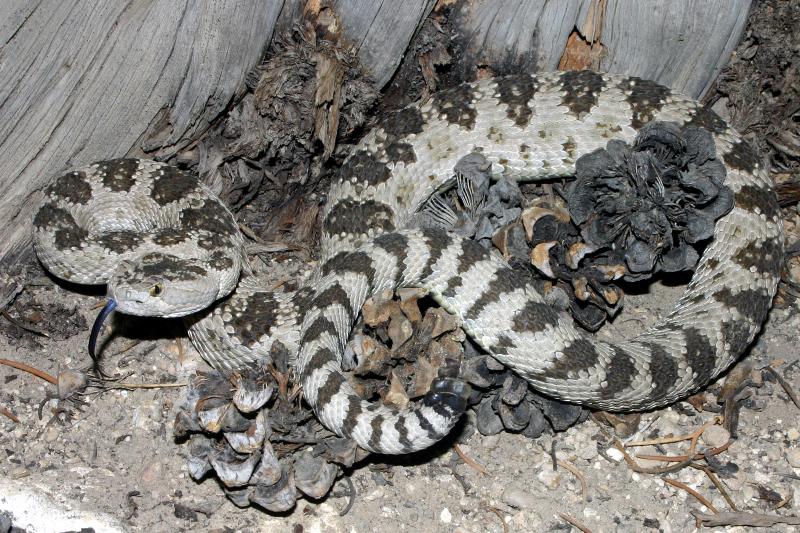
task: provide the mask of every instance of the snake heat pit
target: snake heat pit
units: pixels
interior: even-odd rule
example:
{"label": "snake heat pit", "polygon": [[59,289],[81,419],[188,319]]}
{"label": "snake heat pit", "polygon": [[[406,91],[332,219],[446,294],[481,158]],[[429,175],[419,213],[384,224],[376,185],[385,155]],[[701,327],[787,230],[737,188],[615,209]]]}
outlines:
{"label": "snake heat pit", "polygon": [[[108,285],[108,296],[121,313],[170,317],[191,315],[190,337],[202,355],[216,369],[236,369],[260,359],[276,338],[288,347],[306,399],[324,426],[369,451],[400,454],[428,447],[446,435],[464,411],[469,387],[454,375],[439,376],[423,400],[403,409],[361,399],[341,373],[342,352],[362,304],[372,293],[402,287],[423,287],[448,311],[456,315],[471,339],[542,392],[557,399],[609,410],[644,410],[672,403],[707,384],[743,354],[764,321],[776,289],[783,252],[781,213],[767,171],[749,145],[716,114],[652,81],[589,72],[566,72],[487,79],[437,93],[428,101],[385,116],[346,160],[323,208],[320,266],[304,287],[294,294],[272,294],[249,278],[242,237],[231,212],[193,176],[162,163],[129,159],[100,162],[61,176],[46,191],[46,199],[34,219],[35,249],[42,263],[52,274],[75,283]],[[685,293],[659,322],[639,336],[611,345],[575,327],[569,317],[559,314],[495,252],[441,230],[414,229],[412,223],[428,198],[452,180],[455,163],[474,152],[492,163],[492,175],[527,181],[574,175],[576,158],[605,146],[610,138],[632,141],[643,124],[655,120],[708,129],[726,171],[725,185],[734,193],[733,208],[719,220]]]}

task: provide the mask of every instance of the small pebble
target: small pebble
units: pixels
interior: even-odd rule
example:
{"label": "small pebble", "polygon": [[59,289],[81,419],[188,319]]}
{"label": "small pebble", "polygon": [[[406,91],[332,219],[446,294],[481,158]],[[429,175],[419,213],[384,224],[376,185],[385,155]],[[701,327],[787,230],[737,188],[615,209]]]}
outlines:
{"label": "small pebble", "polygon": [[516,489],[505,490],[503,494],[503,501],[510,506],[519,509],[531,508],[535,507],[538,500],[533,494]]}
{"label": "small pebble", "polygon": [[788,463],[794,468],[800,468],[800,448],[794,448],[786,451],[786,458]]}
{"label": "small pebble", "polygon": [[800,440],[800,430],[799,432],[797,428],[792,428],[787,431],[787,438],[791,441],[795,441]]}
{"label": "small pebble", "polygon": [[490,449],[495,447],[499,444],[500,438],[500,434],[493,434],[495,435],[484,436],[480,441],[485,449]]}
{"label": "small pebble", "polygon": [[776,461],[780,459],[780,454],[781,456],[779,449],[774,447],[771,447],[766,450],[766,458],[770,461]]}
{"label": "small pebble", "polygon": [[44,433],[44,440],[47,442],[52,442],[56,440],[60,435],[60,431],[58,427],[54,426],[50,426]]}
{"label": "small pebble", "polygon": [[561,476],[558,472],[554,471],[549,467],[545,467],[537,476],[537,477],[547,488],[554,489],[558,488],[560,484],[561,480]]}
{"label": "small pebble", "polygon": [[448,524],[452,522],[452,516],[448,508],[444,507],[446,508],[443,508],[440,514],[440,521],[446,524]]}
{"label": "small pebble", "polygon": [[150,461],[145,464],[141,472],[140,479],[143,484],[149,486],[155,483],[159,484],[163,483],[162,476],[162,466],[160,462],[154,461]]}
{"label": "small pebble", "polygon": [[726,483],[728,487],[731,491],[740,491],[743,486],[742,480],[737,477],[730,477],[732,478],[726,479]]}
{"label": "small pebble", "polygon": [[382,499],[384,496],[384,491],[383,487],[378,487],[373,491],[366,495],[364,499],[367,501],[373,501]]}
{"label": "small pebble", "polygon": [[755,489],[751,485],[746,485],[742,488],[741,492],[743,500],[746,503],[750,502],[756,495]]}
{"label": "small pebble", "polygon": [[703,433],[701,438],[706,445],[710,447],[715,448],[723,445],[730,440],[730,432],[721,426],[715,425],[707,428]]}
{"label": "small pebble", "polygon": [[26,468],[22,467],[18,467],[11,470],[10,475],[11,479],[15,480],[24,478],[30,475],[30,472]]}
{"label": "small pebble", "polygon": [[606,450],[606,454],[610,458],[618,462],[624,460],[624,455],[622,452],[615,448],[610,448]]}

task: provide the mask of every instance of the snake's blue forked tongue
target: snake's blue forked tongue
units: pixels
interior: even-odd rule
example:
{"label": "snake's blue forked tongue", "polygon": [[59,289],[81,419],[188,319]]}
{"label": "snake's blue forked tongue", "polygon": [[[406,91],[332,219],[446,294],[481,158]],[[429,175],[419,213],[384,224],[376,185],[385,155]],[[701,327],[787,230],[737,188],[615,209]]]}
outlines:
{"label": "snake's blue forked tongue", "polygon": [[88,347],[89,353],[97,368],[98,361],[96,355],[96,344],[104,323],[106,319],[117,306],[117,302],[112,298],[110,298],[101,310],[96,319],[93,325],[90,335]]}

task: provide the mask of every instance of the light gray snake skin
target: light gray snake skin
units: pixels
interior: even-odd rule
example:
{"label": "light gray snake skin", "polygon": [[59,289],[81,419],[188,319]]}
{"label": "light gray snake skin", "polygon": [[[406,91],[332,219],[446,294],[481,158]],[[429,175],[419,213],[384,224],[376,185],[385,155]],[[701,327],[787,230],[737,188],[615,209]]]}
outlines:
{"label": "light gray snake skin", "polygon": [[[424,287],[449,311],[459,317],[466,332],[485,350],[530,382],[532,387],[555,398],[609,410],[641,410],[669,404],[702,387],[735,361],[753,340],[771,305],[783,256],[781,213],[766,170],[747,143],[714,113],[652,81],[587,72],[563,72],[483,80],[438,93],[429,101],[388,115],[364,138],[341,169],[340,181],[332,186],[322,215],[321,266],[306,288],[294,294],[274,294],[245,279],[236,292],[207,316],[194,318],[189,334],[205,358],[216,368],[236,368],[263,357],[278,339],[296,355],[294,365],[306,399],[324,425],[337,434],[355,439],[363,449],[386,453],[404,453],[430,446],[449,431],[464,410],[468,387],[452,376],[440,377],[419,405],[401,409],[361,400],[342,373],[341,360],[353,323],[365,299],[378,291],[400,287]],[[578,157],[606,145],[611,137],[631,142],[639,127],[652,120],[690,124],[710,130],[727,172],[726,184],[735,192],[735,208],[716,223],[714,234],[686,291],[672,310],[655,325],[635,338],[614,344],[605,343],[574,327],[570,318],[558,314],[495,253],[439,230],[408,229],[425,201],[452,178],[454,165],[463,157],[477,151],[493,164],[492,173],[523,180],[572,175]],[[95,224],[120,229],[125,237],[148,223],[129,221],[132,216],[96,208],[136,189],[148,198],[140,209],[156,218],[184,219],[181,208],[207,200],[194,198],[202,188],[187,186],[189,201],[167,195],[152,203],[167,167],[147,162],[112,162],[66,175],[48,189],[48,199],[35,220],[37,250],[44,264],[60,277],[88,283],[87,276],[69,278],[76,266],[55,267],[54,256],[88,254],[96,228],[82,225],[81,209],[94,213]],[[208,246],[211,257],[225,263],[241,261],[241,253]],[[138,289],[125,288],[140,299],[147,291],[133,264]],[[104,256],[124,239],[106,236]],[[220,206],[212,214],[232,225],[230,214]],[[109,288],[120,298],[121,281],[112,281]],[[195,235],[205,235],[206,227],[190,226]],[[165,282],[158,296],[172,290]]]}

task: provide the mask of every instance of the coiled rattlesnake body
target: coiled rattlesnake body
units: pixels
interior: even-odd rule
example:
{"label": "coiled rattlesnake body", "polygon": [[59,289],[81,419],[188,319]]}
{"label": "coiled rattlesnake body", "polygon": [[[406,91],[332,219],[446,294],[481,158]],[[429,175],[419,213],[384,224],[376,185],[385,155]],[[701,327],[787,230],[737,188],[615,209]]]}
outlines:
{"label": "coiled rattlesnake body", "polygon": [[[345,163],[323,210],[320,268],[312,283],[295,295],[273,295],[246,281],[235,294],[191,327],[190,334],[205,358],[216,368],[235,368],[259,358],[278,338],[296,355],[294,362],[307,399],[322,422],[335,433],[355,439],[366,450],[401,454],[431,445],[449,431],[465,407],[466,386],[451,375],[439,378],[419,405],[402,410],[361,400],[341,373],[341,356],[355,318],[366,297],[377,291],[402,286],[425,286],[447,310],[457,315],[471,338],[541,391],[556,398],[611,410],[645,409],[670,403],[707,384],[741,355],[761,326],[775,293],[783,252],[781,213],[767,173],[748,144],[712,112],[652,81],[588,72],[508,76],[466,84],[434,95],[429,102],[389,114],[366,136]],[[726,184],[735,194],[734,208],[716,223],[713,241],[708,245],[687,290],[667,315],[642,335],[616,344],[602,342],[574,327],[568,318],[557,314],[494,253],[442,231],[408,229],[420,206],[451,178],[456,161],[477,152],[492,163],[492,173],[522,180],[574,174],[575,160],[617,138],[630,142],[643,124],[653,120],[690,124],[709,129],[727,172]],[[203,186],[178,185],[161,194],[170,166],[126,160],[98,164],[60,178],[47,192],[45,206],[34,219],[36,249],[45,266],[60,277],[83,283],[109,283],[109,296],[134,299],[130,313],[179,293],[172,281],[193,284],[193,278],[215,277],[217,289],[200,291],[213,301],[231,288],[229,271],[242,265],[241,241],[230,214],[221,205],[212,209]],[[126,258],[124,266],[93,267],[93,275],[67,257],[90,256],[99,265],[114,248],[134,248],[128,237],[141,229],[160,232],[169,227],[169,236],[131,237],[136,242],[178,241],[161,262],[170,280],[157,271],[153,250]],[[200,267],[187,254],[200,252],[180,248],[195,241],[205,246]],[[209,238],[206,224],[216,216],[225,238]],[[123,196],[127,207],[99,207],[113,204]],[[136,283],[109,277],[115,270]],[[201,205],[202,218],[185,212]],[[92,238],[105,230],[116,232],[92,242]],[[141,216],[168,223],[138,222]],[[188,266],[178,275],[171,270],[179,265]]]}

